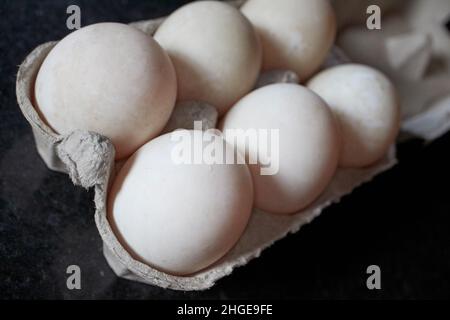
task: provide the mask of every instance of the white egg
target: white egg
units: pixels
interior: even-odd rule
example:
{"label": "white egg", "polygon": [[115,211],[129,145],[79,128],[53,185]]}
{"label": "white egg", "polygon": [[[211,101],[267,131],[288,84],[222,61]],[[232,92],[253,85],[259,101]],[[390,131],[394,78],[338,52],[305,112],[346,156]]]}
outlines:
{"label": "white egg", "polygon": [[59,42],[51,51],[41,67],[36,80],[35,89],[36,106],[42,117],[57,133],[66,134],[78,129],[97,132],[111,139],[116,149],[116,160],[127,157],[145,143],[159,134],[169,118],[176,100],[176,78],[173,66],[168,56],[156,42],[141,31],[126,25],[115,23],[102,23],[86,27],[72,33]]}
{"label": "white egg", "polygon": [[248,0],[241,10],[243,13],[254,25],[260,37],[263,49],[263,69],[288,69],[296,72],[301,80],[306,80],[318,69],[325,60],[335,38],[336,30],[336,19],[332,8],[327,0]]}
{"label": "white egg", "polygon": [[[324,190],[334,175],[338,162],[340,147],[340,136],[334,117],[324,101],[309,89],[295,84],[274,84],[259,89],[249,94],[240,101],[228,112],[221,126],[225,137],[229,143],[235,145],[241,152],[246,154],[248,161],[258,159],[258,162],[250,165],[255,191],[255,207],[272,213],[285,214],[296,213],[311,204]],[[259,130],[259,142],[254,142],[250,139],[230,139],[234,130],[241,130],[238,136],[249,135],[254,130]],[[261,169],[266,166],[276,168],[269,174],[263,174]],[[278,143],[275,137],[269,139],[264,137],[264,130],[268,136],[274,137],[279,133]],[[264,147],[264,141],[268,142],[268,146]]]}
{"label": "white egg", "polygon": [[214,1],[200,1],[183,6],[168,17],[155,34],[155,38],[167,51],[171,57],[175,67],[178,79],[178,99],[182,101],[187,100],[195,100],[209,103],[216,107],[222,116],[234,103],[251,90],[256,82],[261,66],[262,53],[259,40],[250,22],[235,8],[227,4]]}
{"label": "white egg", "polygon": [[308,87],[324,99],[329,105],[338,118],[343,138],[343,148],[340,159],[340,166],[345,167],[366,167],[381,159],[395,141],[400,125],[400,110],[395,87],[385,75],[371,67],[354,64],[349,64],[328,69],[317,75],[309,82]]}
{"label": "white egg", "polygon": [[[180,133],[189,139],[203,132],[182,130],[158,137],[139,149],[126,163],[115,180],[109,195],[108,204],[108,218],[119,240],[130,253],[137,259],[164,272],[177,275],[185,275],[192,274],[209,266],[226,254],[236,243],[245,229],[251,213],[253,200],[253,190],[251,177],[248,168],[245,164],[215,164],[209,165],[204,161],[188,163],[179,163],[176,157],[181,142],[174,135]],[[228,153],[234,151],[220,136],[206,132],[200,144],[187,140],[183,142],[203,146],[205,152],[210,144],[206,141],[212,141],[213,145],[224,146]]]}

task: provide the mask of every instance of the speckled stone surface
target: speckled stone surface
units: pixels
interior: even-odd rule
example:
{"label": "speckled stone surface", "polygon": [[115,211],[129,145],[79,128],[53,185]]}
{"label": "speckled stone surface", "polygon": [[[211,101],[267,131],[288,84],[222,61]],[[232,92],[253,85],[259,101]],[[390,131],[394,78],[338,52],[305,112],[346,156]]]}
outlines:
{"label": "speckled stone surface", "polygon": [[[200,293],[175,292],[118,279],[108,267],[102,253],[102,244],[94,223],[93,192],[74,187],[67,176],[49,171],[37,154],[29,125],[22,116],[15,100],[15,77],[17,67],[29,52],[41,43],[61,38],[69,32],[65,27],[66,9],[69,4],[78,4],[82,9],[82,25],[105,21],[129,22],[165,15],[186,1],[120,0],[86,0],[82,1],[50,0],[31,1],[25,0],[2,0],[0,4],[0,266],[0,299],[238,299],[242,298],[361,299],[450,298],[450,198],[449,194],[450,168],[450,134],[425,147],[419,140],[400,145],[400,165],[344,199],[341,204],[328,208],[321,217],[295,235],[289,236],[268,250],[263,255],[219,282],[213,289]],[[382,290],[374,292],[366,289],[366,267],[372,264],[380,265],[382,273]],[[69,291],[66,286],[66,267],[73,264],[80,265],[82,290]]]}

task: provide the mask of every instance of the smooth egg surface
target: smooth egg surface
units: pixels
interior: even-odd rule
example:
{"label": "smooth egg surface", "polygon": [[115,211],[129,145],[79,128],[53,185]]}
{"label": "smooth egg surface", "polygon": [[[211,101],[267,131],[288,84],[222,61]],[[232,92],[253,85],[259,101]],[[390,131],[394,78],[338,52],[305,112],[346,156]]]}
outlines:
{"label": "smooth egg surface", "polygon": [[118,23],[101,23],[88,26],[70,34],[58,43],[47,56],[38,73],[35,85],[35,98],[38,111],[49,126],[59,134],[67,134],[77,129],[97,132],[111,139],[116,149],[116,160],[127,157],[145,143],[159,134],[168,120],[175,104],[176,96],[176,78],[173,66],[168,56],[153,39],[137,29]]}
{"label": "smooth egg surface", "polygon": [[263,50],[263,66],[264,70],[277,69],[286,69],[295,71],[302,81],[308,79],[321,65],[325,60],[334,42],[336,31],[336,18],[332,7],[328,0],[248,0],[240,10],[252,22],[260,37]]}
{"label": "smooth egg surface", "polygon": [[343,140],[343,148],[340,159],[340,166],[344,167],[357,168],[369,166],[381,159],[395,141],[400,128],[400,107],[395,87],[387,77],[377,70],[367,66],[355,64],[348,64],[328,69],[318,74],[309,82],[308,87],[324,99],[329,105],[335,114],[340,124]]}
{"label": "smooth egg surface", "polygon": [[214,145],[231,153],[235,151],[220,136],[206,132],[200,143],[189,140],[202,135],[201,131],[180,130],[159,137],[149,142],[135,153],[122,168],[115,180],[109,195],[108,204],[108,219],[120,242],[134,258],[167,273],[178,275],[189,275],[208,267],[227,253],[236,243],[246,228],[252,210],[253,198],[253,189],[251,176],[246,164],[209,164],[203,160],[197,163],[179,162],[175,159],[179,153],[181,140],[174,139],[174,135],[182,135],[189,146],[200,146],[204,151]]}
{"label": "smooth egg surface", "polygon": [[[305,87],[294,84],[274,84],[259,89],[251,93],[238,102],[228,113],[224,119],[221,127],[228,142],[234,146],[251,161],[259,160],[249,164],[253,179],[255,192],[255,207],[272,213],[285,214],[296,213],[311,204],[325,189],[334,175],[338,162],[340,147],[340,134],[334,118],[326,103],[317,95]],[[263,174],[261,170],[265,166],[279,169]],[[229,139],[237,135],[229,133],[240,129],[240,139]],[[245,139],[253,134],[258,134],[258,140]],[[278,134],[279,138],[274,138]]]}
{"label": "smooth egg surface", "polygon": [[172,59],[176,70],[178,81],[178,100],[183,101],[193,100],[206,102],[215,106],[222,115],[236,102],[251,90],[255,84],[261,68],[262,53],[259,39],[250,22],[235,8],[227,4],[215,1],[197,1],[182,7],[169,16],[158,29],[154,38],[166,49]]}

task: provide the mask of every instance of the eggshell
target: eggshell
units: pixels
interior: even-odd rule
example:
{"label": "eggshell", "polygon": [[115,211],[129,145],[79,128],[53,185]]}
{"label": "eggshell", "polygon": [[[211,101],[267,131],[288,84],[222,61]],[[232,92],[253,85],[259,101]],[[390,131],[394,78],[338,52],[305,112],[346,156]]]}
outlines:
{"label": "eggshell", "polygon": [[168,56],[156,42],[141,31],[126,25],[115,23],[100,23],[83,28],[70,34],[57,44],[46,58],[41,67],[36,80],[35,89],[36,106],[43,119],[59,134],[67,134],[77,129],[97,132],[111,139],[116,147],[116,159],[127,157],[145,143],[160,133],[169,118],[176,100],[176,78],[173,66]]}
{"label": "eggshell", "polygon": [[168,17],[155,34],[155,38],[167,51],[171,57],[175,67],[178,79],[178,100],[195,100],[207,102],[215,106],[222,115],[237,101],[251,90],[256,82],[261,66],[262,55],[260,43],[256,33],[249,21],[235,8],[227,4],[214,1],[200,1],[183,6]]}
{"label": "eggshell", "polygon": [[[127,162],[119,173],[110,191],[108,203],[108,218],[119,240],[136,259],[167,273],[178,275],[188,275],[204,269],[219,259],[233,247],[245,229],[252,211],[253,193],[251,176],[246,165],[224,165],[220,164],[208,165],[204,162],[200,164],[177,164],[171,156],[179,142],[173,139],[170,133],[153,140],[137,151]],[[225,145],[228,153],[234,151],[221,137],[207,132],[203,140],[205,149],[209,138],[215,143]],[[182,131],[190,137],[194,138],[194,132],[201,135],[201,131]]]}
{"label": "eggshell", "polygon": [[301,80],[306,80],[316,71],[325,60],[335,38],[336,30],[336,19],[332,8],[327,0],[254,0],[250,0],[240,9],[243,13],[254,25],[260,37],[263,49],[263,69],[286,69],[295,71],[299,76]]}
{"label": "eggshell", "polygon": [[308,87],[322,97],[329,105],[339,120],[343,138],[343,148],[340,159],[340,166],[345,167],[362,167],[369,166],[383,157],[394,142],[399,130],[400,122],[400,110],[395,87],[385,75],[370,67],[354,64],[348,64],[328,69],[317,75],[309,82]]}
{"label": "eggshell", "polygon": [[274,84],[259,89],[249,94],[236,104],[227,114],[223,121],[221,127],[228,142],[236,146],[240,151],[248,156],[254,154],[258,155],[258,159],[264,159],[264,150],[259,146],[241,139],[230,139],[227,130],[243,129],[242,135],[248,129],[267,130],[279,130],[279,151],[277,155],[275,147],[271,152],[272,165],[278,155],[279,169],[275,175],[261,175],[261,163],[250,165],[255,191],[255,207],[272,213],[289,214],[297,212],[311,204],[324,190],[334,175],[338,162],[340,146],[340,140],[338,128],[331,112],[323,100],[307,88],[294,84]]}

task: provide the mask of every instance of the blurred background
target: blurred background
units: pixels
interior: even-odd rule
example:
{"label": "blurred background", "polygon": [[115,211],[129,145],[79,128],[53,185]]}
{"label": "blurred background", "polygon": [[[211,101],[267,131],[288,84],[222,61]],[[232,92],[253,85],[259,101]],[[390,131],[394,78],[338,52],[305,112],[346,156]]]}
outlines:
{"label": "blurred background", "polygon": [[[29,52],[40,44],[62,38],[70,32],[66,27],[67,7],[73,4],[80,6],[82,26],[107,21],[126,23],[163,16],[189,1],[121,0],[0,0],[0,299],[277,299],[450,299],[450,133],[428,145],[418,138],[398,145],[399,165],[358,189],[339,204],[328,208],[320,217],[297,233],[278,242],[256,259],[219,282],[210,291],[185,293],[170,291],[117,278],[105,261],[102,251],[102,243],[94,222],[93,192],[74,187],[68,177],[48,170],[36,152],[30,127],[18,109],[15,93],[15,79],[18,67]],[[80,266],[82,274],[82,289],[70,291],[66,286],[66,267],[74,264]],[[382,290],[369,291],[366,286],[368,265],[378,265],[381,269]]]}

